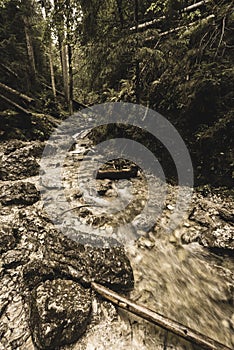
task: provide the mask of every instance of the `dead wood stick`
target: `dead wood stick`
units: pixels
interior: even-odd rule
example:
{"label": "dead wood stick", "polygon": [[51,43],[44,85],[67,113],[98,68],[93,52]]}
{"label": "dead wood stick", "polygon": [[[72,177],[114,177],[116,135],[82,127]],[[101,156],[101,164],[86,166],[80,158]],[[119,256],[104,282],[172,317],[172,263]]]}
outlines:
{"label": "dead wood stick", "polygon": [[141,317],[146,320],[171,332],[185,339],[186,340],[198,345],[207,350],[232,350],[232,349],[212,339],[207,336],[200,333],[192,329],[151,310],[143,306],[139,305],[134,302],[99,284],[92,281],[91,286],[95,291],[108,300],[112,302],[121,308]]}
{"label": "dead wood stick", "polygon": [[131,167],[131,168],[119,170],[114,169],[112,170],[101,170],[100,168],[96,175],[96,178],[99,179],[110,179],[114,180],[121,179],[129,179],[137,176],[138,168],[136,167]]}
{"label": "dead wood stick", "polygon": [[27,115],[30,116],[32,115],[32,113],[16,103],[6,97],[1,94],[0,93],[0,97],[4,100],[9,104],[15,107],[18,111],[22,112]]}
{"label": "dead wood stick", "polygon": [[0,88],[2,88],[7,91],[21,98],[27,102],[30,103],[34,102],[34,99],[14,89],[2,83],[0,83]]}
{"label": "dead wood stick", "polygon": [[[166,19],[166,16],[163,16],[147,21],[138,25],[138,29],[146,29],[151,26]],[[189,12],[195,10],[200,7],[211,1],[209,0],[203,0],[199,2],[191,5],[187,7],[181,9],[177,12],[185,13],[183,12]],[[130,28],[130,31],[132,31],[136,29],[136,27],[134,26]]]}
{"label": "dead wood stick", "polygon": [[17,78],[18,78],[18,74],[15,72],[9,67],[2,63],[0,63],[0,69],[1,67],[9,73]]}
{"label": "dead wood stick", "polygon": [[[167,31],[159,33],[158,36],[160,38],[168,35],[171,34],[175,33],[183,29],[186,30],[190,27],[194,26],[209,20],[215,18],[215,16],[216,15],[212,14],[207,17],[202,19],[197,20],[186,25],[180,26],[176,28],[173,28]],[[152,36],[145,39],[146,42],[151,41],[157,39],[157,36]]]}

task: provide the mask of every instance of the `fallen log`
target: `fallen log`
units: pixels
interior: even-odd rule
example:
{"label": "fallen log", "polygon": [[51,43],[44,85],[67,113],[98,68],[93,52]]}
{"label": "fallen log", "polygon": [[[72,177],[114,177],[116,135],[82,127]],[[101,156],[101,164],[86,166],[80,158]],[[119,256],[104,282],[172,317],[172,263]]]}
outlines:
{"label": "fallen log", "polygon": [[[87,108],[89,107],[73,99],[72,100],[74,107],[79,108],[77,109],[84,108],[82,109]],[[65,94],[62,92],[56,89],[56,94],[65,98]],[[50,90],[54,91],[53,90],[52,87],[46,84],[47,83],[42,83],[43,85],[44,86]]]}
{"label": "fallen log", "polygon": [[132,167],[120,170],[116,169],[99,169],[96,176],[97,179],[109,179],[114,180],[125,179],[129,179],[137,176],[138,168],[137,166],[132,166]]}
{"label": "fallen log", "polygon": [[10,74],[17,78],[18,78],[18,74],[15,72],[9,67],[2,63],[0,63],[0,68],[1,66],[4,70],[5,71],[6,71]]}
{"label": "fallen log", "polygon": [[14,89],[2,83],[0,83],[0,88],[1,88],[12,94],[17,96],[18,97],[19,97],[24,100],[28,103],[30,103],[30,104],[34,102],[34,99]]}
{"label": "fallen log", "polygon": [[217,341],[188,327],[178,322],[168,318],[145,307],[137,304],[133,301],[124,297],[113,291],[95,282],[91,282],[91,287],[99,294],[106,299],[110,301],[115,304],[121,308],[130,312],[156,325],[161,327],[166,330],[171,332],[207,350],[232,350],[232,349]]}
{"label": "fallen log", "polygon": [[163,37],[168,35],[171,34],[175,33],[183,29],[186,30],[191,27],[197,25],[201,23],[205,23],[205,22],[210,20],[211,19],[215,18],[215,16],[216,15],[212,14],[207,17],[190,23],[186,25],[180,26],[176,28],[171,29],[167,31],[159,33],[157,37],[154,36],[149,37],[145,39],[146,42],[151,41],[157,39],[158,39],[158,37]]}
{"label": "fallen log", "polygon": [[[165,15],[158,18],[153,19],[149,21],[147,21],[138,25],[138,29],[141,30],[141,29],[143,30],[147,29],[160,22],[166,19],[166,17]],[[197,9],[198,8],[210,2],[210,0],[203,0],[199,2],[191,5],[187,7],[181,9],[180,11],[181,13],[190,12]],[[136,27],[134,26],[130,28],[130,31],[132,31],[136,29]]]}
{"label": "fallen log", "polygon": [[32,114],[32,113],[24,108],[13,101],[6,97],[1,94],[0,93],[0,98],[1,98],[9,104],[16,108],[16,110],[17,110],[29,116],[33,115]]}

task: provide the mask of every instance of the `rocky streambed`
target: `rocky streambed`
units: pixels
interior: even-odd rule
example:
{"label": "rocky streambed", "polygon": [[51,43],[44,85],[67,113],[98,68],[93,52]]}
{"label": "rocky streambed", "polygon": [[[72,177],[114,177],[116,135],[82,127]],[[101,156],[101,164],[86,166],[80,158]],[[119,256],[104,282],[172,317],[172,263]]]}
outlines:
{"label": "rocky streambed", "polygon": [[[232,348],[234,344],[233,281],[233,199],[229,191],[221,190],[211,191],[205,187],[195,191],[186,217],[174,231],[169,233],[167,228],[175,206],[177,186],[168,185],[162,212],[155,225],[148,232],[133,229],[123,233],[118,230],[118,222],[129,222],[140,213],[147,197],[147,188],[143,174],[139,171],[127,180],[97,179],[97,189],[100,196],[98,203],[90,194],[85,193],[85,185],[89,172],[89,158],[84,156],[92,147],[92,142],[85,133],[77,138],[67,155],[63,169],[64,173],[63,190],[70,205],[68,228],[74,233],[71,239],[56,229],[54,221],[63,224],[67,218],[66,213],[58,218],[56,212],[47,212],[57,199],[56,177],[48,183],[42,182],[39,176],[39,163],[45,144],[43,140],[25,141],[10,139],[0,142],[0,239],[1,243],[0,274],[0,349],[71,349],[75,350],[106,349],[194,349],[198,348],[159,328],[116,308],[110,303],[97,296],[90,288],[90,281],[96,281],[122,293],[130,294],[132,299],[220,341]],[[104,199],[108,203],[118,203],[120,210],[116,215],[106,215],[101,204]],[[82,227],[90,226],[90,238],[94,230],[101,232],[95,244],[87,244],[87,237],[83,235]],[[155,206],[160,199],[161,181],[154,178]],[[130,237],[124,247],[116,243],[124,234]],[[82,163],[86,162],[80,178],[77,184],[77,170]],[[50,193],[46,205],[42,200],[43,191]],[[109,238],[101,238],[102,230],[109,233]],[[126,199],[131,199],[130,204],[126,206]],[[87,122],[84,118],[84,130]],[[122,159],[122,166],[127,166]],[[92,157],[98,157],[94,152]],[[90,201],[87,206],[87,197]]]}

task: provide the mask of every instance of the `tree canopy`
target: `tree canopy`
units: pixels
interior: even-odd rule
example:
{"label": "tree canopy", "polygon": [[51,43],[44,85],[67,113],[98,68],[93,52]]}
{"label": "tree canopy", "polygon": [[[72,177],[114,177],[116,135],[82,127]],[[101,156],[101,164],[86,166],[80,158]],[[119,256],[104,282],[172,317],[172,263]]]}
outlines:
{"label": "tree canopy", "polygon": [[[121,0],[23,0],[0,0],[0,55],[1,83],[35,98],[39,109],[59,114],[63,109],[71,114],[76,106],[76,99],[81,104],[89,105],[106,101],[126,101],[144,104],[166,115],[179,129],[188,142],[210,147],[214,138],[220,138],[214,158],[225,150],[227,166],[231,167],[232,161],[229,144],[231,128],[233,67],[232,62],[233,39],[232,35],[233,17],[230,0],[203,0],[199,1],[169,0],[164,1],[138,0],[131,1]],[[199,152],[200,162],[210,162],[210,158],[205,159]],[[2,109],[9,108],[5,99],[2,104]],[[1,88],[2,94],[9,97],[8,92]],[[222,137],[224,131],[227,131],[226,137]],[[202,166],[197,159],[198,166]]]}

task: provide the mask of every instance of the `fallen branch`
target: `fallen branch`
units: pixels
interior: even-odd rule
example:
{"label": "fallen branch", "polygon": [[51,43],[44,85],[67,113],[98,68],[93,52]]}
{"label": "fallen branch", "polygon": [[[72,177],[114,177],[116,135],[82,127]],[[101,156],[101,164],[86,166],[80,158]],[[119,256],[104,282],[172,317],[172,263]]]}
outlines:
{"label": "fallen branch", "polygon": [[0,88],[1,88],[11,93],[12,94],[17,96],[24,100],[28,103],[30,103],[34,102],[34,99],[14,89],[2,83],[0,83]]}
{"label": "fallen branch", "polygon": [[226,15],[223,19],[222,24],[222,28],[221,35],[218,45],[215,56],[217,55],[218,51],[223,39],[225,28]]}
{"label": "fallen branch", "polygon": [[[85,105],[73,99],[72,98],[73,105],[77,107],[78,108],[87,108],[89,107]],[[56,94],[65,98],[65,94],[62,92],[56,89]],[[53,91],[52,87],[44,83],[42,83],[47,89],[48,87],[48,89]]]}
{"label": "fallen branch", "polygon": [[0,98],[1,98],[9,104],[16,108],[18,111],[22,112],[27,115],[30,116],[32,115],[32,113],[16,103],[6,97],[1,94],[0,93]]}
{"label": "fallen branch", "polygon": [[[166,16],[161,16],[161,17],[154,19],[150,21],[144,22],[146,23],[142,23],[138,25],[138,29],[141,30],[143,29],[144,30],[152,26],[157,23],[161,22],[161,21],[166,19]],[[134,26],[130,28],[130,31],[132,31],[136,30],[136,27]]]}
{"label": "fallen branch", "polygon": [[[138,29],[140,30],[142,29],[144,30],[152,26],[157,23],[161,22],[161,21],[166,19],[166,17],[165,15],[158,18],[153,19],[153,20],[142,23],[138,25]],[[183,13],[193,11],[211,1],[209,0],[204,0],[197,3],[191,5],[187,7],[181,9],[180,12]],[[134,26],[129,29],[132,31],[133,31],[137,28]]]}
{"label": "fallen branch", "polygon": [[207,350],[233,350],[223,344],[218,342],[213,339],[179,323],[140,305],[138,305],[134,302],[99,284],[92,282],[91,285],[92,288],[103,297],[112,302],[121,308],[130,312],[148,321],[169,331]]}
{"label": "fallen branch", "polygon": [[131,167],[131,168],[119,170],[115,169],[107,170],[101,170],[99,169],[96,176],[97,179],[109,179],[114,180],[125,179],[129,179],[137,176],[138,168],[136,167]]}
{"label": "fallen branch", "polygon": [[191,5],[182,9],[181,12],[188,12],[196,9],[210,2],[210,0],[205,0],[201,1],[197,3]]}
{"label": "fallen branch", "polygon": [[[166,35],[174,33],[179,31],[183,29],[186,29],[193,26],[203,22],[208,21],[216,16],[213,14],[212,14],[207,17],[200,20],[195,21],[190,23],[186,25],[185,25],[175,28],[169,30],[158,34],[157,38],[160,37],[166,36]],[[145,42],[146,41],[150,41],[155,39],[156,37],[154,36],[153,36],[146,38]]]}
{"label": "fallen branch", "polygon": [[15,72],[9,67],[2,63],[0,63],[0,67],[1,67],[9,73],[15,77],[18,78],[18,74]]}

